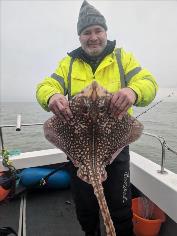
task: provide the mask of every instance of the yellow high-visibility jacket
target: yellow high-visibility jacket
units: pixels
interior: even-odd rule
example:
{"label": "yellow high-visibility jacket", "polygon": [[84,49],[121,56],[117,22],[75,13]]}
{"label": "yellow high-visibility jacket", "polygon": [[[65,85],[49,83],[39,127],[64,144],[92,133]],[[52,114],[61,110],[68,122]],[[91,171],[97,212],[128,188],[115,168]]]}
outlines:
{"label": "yellow high-visibility jacket", "polygon": [[[137,96],[136,106],[145,106],[149,104],[155,97],[158,87],[155,79],[150,72],[146,69],[141,67],[138,61],[134,57],[131,53],[127,52],[123,48],[118,48],[104,58],[99,65],[94,74],[93,75],[92,69],[89,64],[78,58],[73,59],[69,55],[59,62],[59,64],[54,73],[49,77],[47,77],[40,83],[37,86],[36,96],[39,103],[46,111],[49,111],[48,106],[48,102],[50,97],[56,93],[60,93],[64,95],[69,95],[70,98],[75,95],[81,91],[95,80],[103,87],[111,93],[115,93],[124,87],[128,87],[134,90]],[[132,113],[131,108],[128,113]]]}

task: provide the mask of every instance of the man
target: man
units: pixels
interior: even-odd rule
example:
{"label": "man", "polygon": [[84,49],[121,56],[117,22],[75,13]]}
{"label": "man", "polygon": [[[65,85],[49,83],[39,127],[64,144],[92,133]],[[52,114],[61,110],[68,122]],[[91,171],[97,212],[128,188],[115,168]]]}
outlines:
{"label": "man", "polygon": [[[157,85],[155,79],[148,70],[141,68],[139,64],[132,54],[126,52],[122,49],[115,48],[115,41],[111,41],[107,40],[107,27],[105,19],[103,15],[86,1],[84,1],[81,7],[78,20],[77,29],[81,46],[67,55],[64,59],[60,61],[59,65],[54,73],[39,84],[37,88],[37,99],[41,106],[47,111],[51,111],[66,123],[72,118],[72,114],[70,110],[68,101],[64,95],[68,95],[69,99],[81,91],[95,80],[103,87],[113,94],[110,106],[110,111],[121,119],[127,112],[132,114],[132,105],[141,106],[146,106],[154,99],[157,89]],[[129,147],[125,147],[111,165],[106,168],[108,176],[107,180],[103,183],[105,195],[116,232],[117,236],[132,236],[133,232],[131,202],[130,181],[129,168]],[[72,191],[76,207],[77,217],[86,236],[100,236],[99,215],[99,207],[91,186],[79,179],[76,174],[78,170],[70,163],[71,167],[72,181]]]}

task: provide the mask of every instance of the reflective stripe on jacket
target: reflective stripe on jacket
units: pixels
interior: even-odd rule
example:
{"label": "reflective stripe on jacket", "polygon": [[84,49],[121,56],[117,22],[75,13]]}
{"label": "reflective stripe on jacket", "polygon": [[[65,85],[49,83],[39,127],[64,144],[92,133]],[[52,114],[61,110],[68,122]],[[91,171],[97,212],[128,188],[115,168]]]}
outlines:
{"label": "reflective stripe on jacket", "polygon": [[115,49],[112,53],[106,56],[101,62],[96,70],[94,74],[89,64],[78,58],[73,59],[69,56],[67,56],[62,60],[60,62],[55,72],[51,76],[44,79],[37,87],[36,96],[39,103],[45,110],[49,111],[48,106],[48,101],[51,96],[57,93],[60,93],[67,96],[68,92],[70,96],[74,96],[90,84],[95,80],[103,87],[109,91],[110,93],[114,93],[118,91],[123,87],[128,87],[132,89],[136,92],[137,96],[136,106],[145,106],[149,104],[155,97],[158,87],[154,77],[152,75],[147,69],[141,67],[139,63],[132,54],[127,52],[123,49]]}

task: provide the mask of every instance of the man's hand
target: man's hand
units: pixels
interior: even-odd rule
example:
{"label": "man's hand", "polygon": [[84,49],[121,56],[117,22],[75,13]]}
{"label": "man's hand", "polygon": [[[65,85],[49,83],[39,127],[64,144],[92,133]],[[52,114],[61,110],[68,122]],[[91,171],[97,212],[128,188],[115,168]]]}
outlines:
{"label": "man's hand", "polygon": [[132,89],[128,88],[124,88],[114,94],[111,100],[110,107],[110,111],[113,115],[117,117],[121,120],[124,115],[126,114],[128,109],[135,103],[137,96],[135,92]]}
{"label": "man's hand", "polygon": [[50,111],[51,111],[63,121],[69,121],[71,117],[72,119],[72,114],[70,109],[69,107],[69,103],[67,99],[66,99],[64,95],[60,94],[55,94],[49,99],[49,103],[48,106]]}

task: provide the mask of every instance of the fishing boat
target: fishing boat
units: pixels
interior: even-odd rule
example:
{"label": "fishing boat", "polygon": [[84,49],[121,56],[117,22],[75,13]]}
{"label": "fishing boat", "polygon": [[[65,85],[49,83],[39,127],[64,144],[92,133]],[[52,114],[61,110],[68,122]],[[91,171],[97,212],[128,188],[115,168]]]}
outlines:
{"label": "fishing boat", "polygon": [[[83,234],[77,221],[75,213],[74,206],[69,185],[65,185],[57,188],[30,188],[24,189],[18,194],[15,197],[0,204],[0,228],[7,230],[14,230],[18,236],[82,236]],[[177,174],[176,174],[165,168],[165,154],[167,150],[177,155],[177,152],[168,146],[164,138],[150,133],[144,132],[143,135],[149,136],[153,139],[157,139],[161,146],[161,166],[151,161],[146,157],[132,151],[130,152],[131,160],[130,165],[131,173],[132,193],[133,197],[137,197],[143,194],[160,209],[165,213],[165,220],[160,229],[159,236],[175,236],[177,233]],[[51,149],[21,153],[9,157],[5,166],[3,155],[0,158],[0,172],[4,173],[9,170],[9,166],[11,166],[11,170],[20,172],[27,168],[53,168],[58,170],[58,171],[66,169],[68,161],[66,155],[59,149],[55,148]],[[14,127],[19,132],[23,126],[34,126],[43,125],[42,123],[30,124],[21,124],[21,117],[17,115],[17,121],[15,125],[4,125],[0,127],[1,137],[1,143],[2,149],[4,148],[3,137],[3,128]],[[47,171],[46,178],[42,178],[43,182],[51,176]],[[106,235],[103,223],[102,225],[102,235]],[[1,235],[8,235],[2,233]]]}

